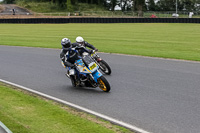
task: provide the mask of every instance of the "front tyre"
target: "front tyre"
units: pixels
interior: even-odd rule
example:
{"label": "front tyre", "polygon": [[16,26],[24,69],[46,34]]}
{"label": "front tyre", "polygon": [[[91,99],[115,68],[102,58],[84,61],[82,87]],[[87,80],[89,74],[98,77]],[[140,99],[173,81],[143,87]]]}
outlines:
{"label": "front tyre", "polygon": [[70,75],[72,76],[70,76],[71,82],[73,87],[76,87],[76,83],[75,76]]}
{"label": "front tyre", "polygon": [[101,72],[102,70],[105,74],[110,75],[111,73],[111,69],[109,65],[103,60],[102,60],[98,62],[100,65]]}
{"label": "front tyre", "polygon": [[97,79],[99,86],[99,88],[103,90],[105,92],[109,92],[110,90],[110,85],[108,81],[106,80],[107,79],[102,76]]}

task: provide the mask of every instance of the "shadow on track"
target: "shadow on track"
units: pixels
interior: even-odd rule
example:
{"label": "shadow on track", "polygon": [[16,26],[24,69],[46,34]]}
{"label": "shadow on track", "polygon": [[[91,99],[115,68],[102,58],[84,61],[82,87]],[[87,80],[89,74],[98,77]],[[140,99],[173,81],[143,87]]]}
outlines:
{"label": "shadow on track", "polygon": [[66,86],[66,90],[67,89],[71,91],[77,91],[81,92],[94,93],[106,93],[104,92],[99,88],[83,87],[76,87],[70,86]]}

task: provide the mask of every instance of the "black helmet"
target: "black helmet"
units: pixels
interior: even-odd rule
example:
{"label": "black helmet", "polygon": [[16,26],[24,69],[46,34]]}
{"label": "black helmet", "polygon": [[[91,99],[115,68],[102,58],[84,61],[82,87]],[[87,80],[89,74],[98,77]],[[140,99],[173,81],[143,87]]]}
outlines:
{"label": "black helmet", "polygon": [[61,45],[65,48],[69,48],[71,46],[71,42],[70,39],[66,38],[63,38],[61,41]]}

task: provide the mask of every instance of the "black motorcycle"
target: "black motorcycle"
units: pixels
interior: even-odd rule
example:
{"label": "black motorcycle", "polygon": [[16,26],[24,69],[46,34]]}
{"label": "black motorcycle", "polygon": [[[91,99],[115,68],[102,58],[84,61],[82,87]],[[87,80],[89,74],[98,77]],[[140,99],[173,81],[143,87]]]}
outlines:
{"label": "black motorcycle", "polygon": [[108,75],[112,74],[111,73],[111,69],[109,65],[102,59],[101,58],[97,53],[93,52],[91,55],[91,56],[99,67],[100,70],[104,73]]}

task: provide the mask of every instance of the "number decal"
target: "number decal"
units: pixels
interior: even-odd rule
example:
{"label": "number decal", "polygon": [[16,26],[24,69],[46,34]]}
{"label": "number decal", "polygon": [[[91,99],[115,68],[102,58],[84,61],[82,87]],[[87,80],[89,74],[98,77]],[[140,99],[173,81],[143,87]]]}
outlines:
{"label": "number decal", "polygon": [[90,70],[92,70],[97,67],[96,63],[94,63],[91,67],[90,65]]}

